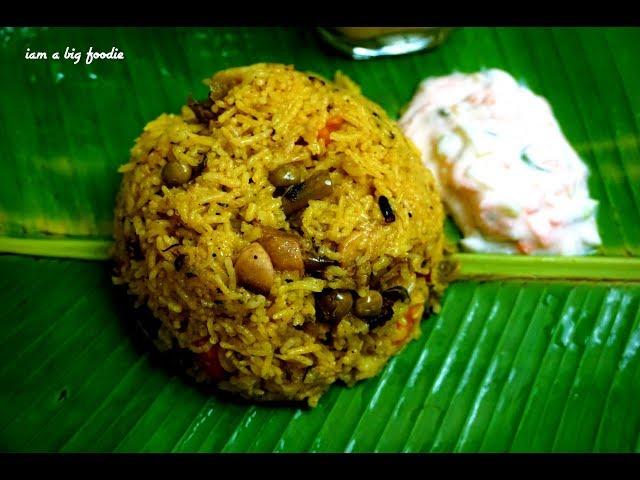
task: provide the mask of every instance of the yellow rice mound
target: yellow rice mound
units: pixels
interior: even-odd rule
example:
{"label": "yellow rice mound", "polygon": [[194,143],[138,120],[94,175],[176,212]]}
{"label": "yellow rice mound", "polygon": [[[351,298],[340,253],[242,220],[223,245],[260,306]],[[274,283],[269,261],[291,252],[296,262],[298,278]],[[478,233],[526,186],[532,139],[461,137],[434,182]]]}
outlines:
{"label": "yellow rice mound", "polygon": [[[190,349],[195,362],[187,371],[201,381],[216,381],[221,388],[255,400],[303,400],[313,407],[331,384],[339,380],[349,385],[378,374],[390,357],[420,335],[419,321],[425,309],[436,312],[444,286],[439,274],[443,245],[443,210],[433,176],[421,163],[418,151],[380,107],[362,96],[357,85],[338,72],[334,82],[278,64],[258,64],[222,71],[208,81],[214,102],[208,109],[212,119],[202,122],[187,105],[179,115],[164,114],[147,124],[132,149],[130,161],[118,170],[124,175],[115,210],[115,284],[126,285],[138,305],[146,305],[161,323],[156,343],[161,350]],[[336,261],[319,274],[296,271],[276,271],[269,292],[257,293],[241,285],[234,267],[240,250],[263,237],[265,226],[293,233],[294,228],[282,209],[283,196],[269,180],[269,173],[292,161],[304,166],[303,180],[320,171],[328,171],[333,185],[330,196],[310,201],[299,218],[298,234],[302,248]],[[393,304],[393,318],[375,329],[351,312],[334,324],[317,319],[315,296],[325,289],[352,290],[355,299],[368,293],[373,283],[381,288],[406,287],[411,299]],[[189,182],[174,187],[164,184],[162,170],[169,160],[188,164],[197,173]],[[214,380],[198,359],[206,352],[212,353],[225,374]],[[386,222],[378,202],[381,195],[388,198],[396,221]],[[327,137],[319,134],[334,117],[344,122]]]}

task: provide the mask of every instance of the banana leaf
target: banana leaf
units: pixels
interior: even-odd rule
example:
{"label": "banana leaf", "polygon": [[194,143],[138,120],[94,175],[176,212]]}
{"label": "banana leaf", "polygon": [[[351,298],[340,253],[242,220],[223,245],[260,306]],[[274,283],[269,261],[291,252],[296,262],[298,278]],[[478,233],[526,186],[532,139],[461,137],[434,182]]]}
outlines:
{"label": "banana leaf", "polygon": [[[0,447],[3,451],[242,452],[609,451],[640,452],[640,295],[638,256],[640,249],[640,95],[640,59],[632,48],[640,42],[640,29],[458,28],[443,45],[432,52],[366,61],[353,61],[325,47],[312,28],[0,28],[0,91],[4,92],[0,111],[0,249],[27,255],[0,255]],[[177,112],[189,94],[199,98],[207,92],[201,81],[219,69],[258,62],[284,62],[328,76],[340,69],[361,85],[364,93],[397,118],[422,77],[495,67],[504,69],[548,99],[566,135],[590,169],[589,191],[600,203],[597,222],[603,241],[601,262],[587,267],[591,281],[563,281],[563,267],[550,267],[556,280],[469,280],[454,282],[446,292],[441,313],[422,321],[422,336],[391,361],[379,376],[350,388],[334,385],[315,409],[253,404],[202,391],[162,361],[136,333],[123,300],[111,285],[108,262],[42,258],[33,255],[74,256],[72,250],[88,245],[84,258],[99,258],[110,238],[114,198],[120,181],[116,168],[128,159],[128,150],[146,122],[162,112]],[[85,51],[91,46],[94,51],[109,51],[115,46],[125,54],[122,61],[26,60],[25,51]],[[514,267],[482,259],[469,259],[466,272],[499,273]],[[519,267],[530,274],[539,268],[528,260]]]}

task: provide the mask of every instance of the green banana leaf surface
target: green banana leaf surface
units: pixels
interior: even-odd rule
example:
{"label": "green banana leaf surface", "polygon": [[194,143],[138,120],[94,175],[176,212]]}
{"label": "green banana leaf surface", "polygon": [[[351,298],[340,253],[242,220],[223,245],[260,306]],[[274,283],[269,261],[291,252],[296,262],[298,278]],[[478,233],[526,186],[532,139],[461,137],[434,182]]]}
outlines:
{"label": "green banana leaf surface", "polygon": [[[1,451],[128,452],[427,452],[431,451],[640,452],[640,283],[603,281],[465,280],[454,282],[446,292],[441,313],[422,321],[422,335],[389,363],[379,376],[349,388],[335,384],[314,409],[241,402],[197,388],[162,362],[135,333],[124,299],[112,288],[109,263],[6,254],[0,256],[0,443]],[[110,240],[114,199],[119,186],[118,166],[127,161],[129,149],[147,121],[164,112],[178,112],[188,96],[203,97],[207,90],[201,81],[220,69],[259,62],[282,62],[330,77],[337,69],[347,74],[396,119],[424,77],[496,67],[504,69],[549,101],[564,132],[590,170],[590,194],[600,202],[597,220],[605,257],[628,257],[632,269],[640,252],[640,57],[640,28],[457,28],[442,46],[431,52],[363,61],[351,60],[324,45],[313,28],[0,28],[0,241]],[[84,54],[88,48],[108,52],[114,47],[124,53],[124,60],[96,60],[86,65]],[[50,59],[53,51],[83,52],[82,61]],[[26,50],[48,52],[47,60],[25,59]]]}

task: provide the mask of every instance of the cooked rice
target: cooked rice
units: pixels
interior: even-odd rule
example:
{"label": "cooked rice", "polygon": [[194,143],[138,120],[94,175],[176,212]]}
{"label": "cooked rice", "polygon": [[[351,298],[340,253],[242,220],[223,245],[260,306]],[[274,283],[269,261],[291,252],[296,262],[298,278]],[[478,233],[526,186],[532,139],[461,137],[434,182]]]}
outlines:
{"label": "cooked rice", "polygon": [[[123,178],[115,212],[115,258],[118,270],[114,283],[126,284],[139,305],[146,304],[162,324],[156,342],[161,349],[189,349],[196,355],[217,346],[218,360],[227,373],[219,387],[256,400],[300,400],[315,406],[330,384],[340,379],[348,385],[377,374],[389,359],[420,334],[419,322],[411,323],[406,317],[421,317],[425,304],[436,310],[444,286],[438,277],[443,245],[443,212],[432,174],[422,166],[418,152],[379,106],[365,98],[354,83],[338,72],[333,83],[283,65],[259,64],[220,72],[209,81],[212,86],[225,82],[233,87],[210,109],[218,117],[207,125],[199,122],[191,108],[184,106],[180,115],[164,114],[147,124],[132,150],[130,162],[120,168]],[[281,208],[281,199],[268,179],[269,172],[288,162],[303,162],[306,179],[315,171],[328,170],[335,186],[330,197],[310,201],[302,216],[302,246],[307,252],[316,249],[321,255],[339,262],[317,278],[295,272],[276,271],[274,283],[268,295],[253,293],[240,286],[233,264],[240,249],[260,238],[265,225],[290,232],[291,227]],[[352,290],[363,296],[374,278],[385,288],[402,285],[410,292],[410,302],[394,303],[394,318],[376,329],[349,313],[336,326],[316,320],[314,293],[327,288]],[[170,188],[163,184],[161,170],[170,157],[197,168],[206,157],[206,168],[186,185]],[[327,145],[317,135],[332,116],[345,120]],[[385,224],[377,199],[382,194],[390,200],[396,220]],[[212,380],[196,360],[188,372],[203,382]],[[176,257],[183,255],[183,266],[176,271]]]}

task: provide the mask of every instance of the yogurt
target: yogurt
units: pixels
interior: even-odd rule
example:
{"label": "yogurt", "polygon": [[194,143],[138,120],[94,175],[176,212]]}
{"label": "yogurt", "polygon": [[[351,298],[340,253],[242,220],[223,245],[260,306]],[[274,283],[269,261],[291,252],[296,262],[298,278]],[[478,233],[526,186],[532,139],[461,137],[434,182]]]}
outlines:
{"label": "yogurt", "polygon": [[564,136],[547,101],[516,81],[512,76],[502,70],[492,69],[472,74],[457,73],[423,81],[399,123],[404,132],[416,145],[421,152],[424,164],[433,171],[440,186],[444,202],[463,234],[462,248],[476,252],[575,255],[591,253],[601,242],[596,226],[595,215],[598,202],[590,197],[587,186],[588,170]]}

